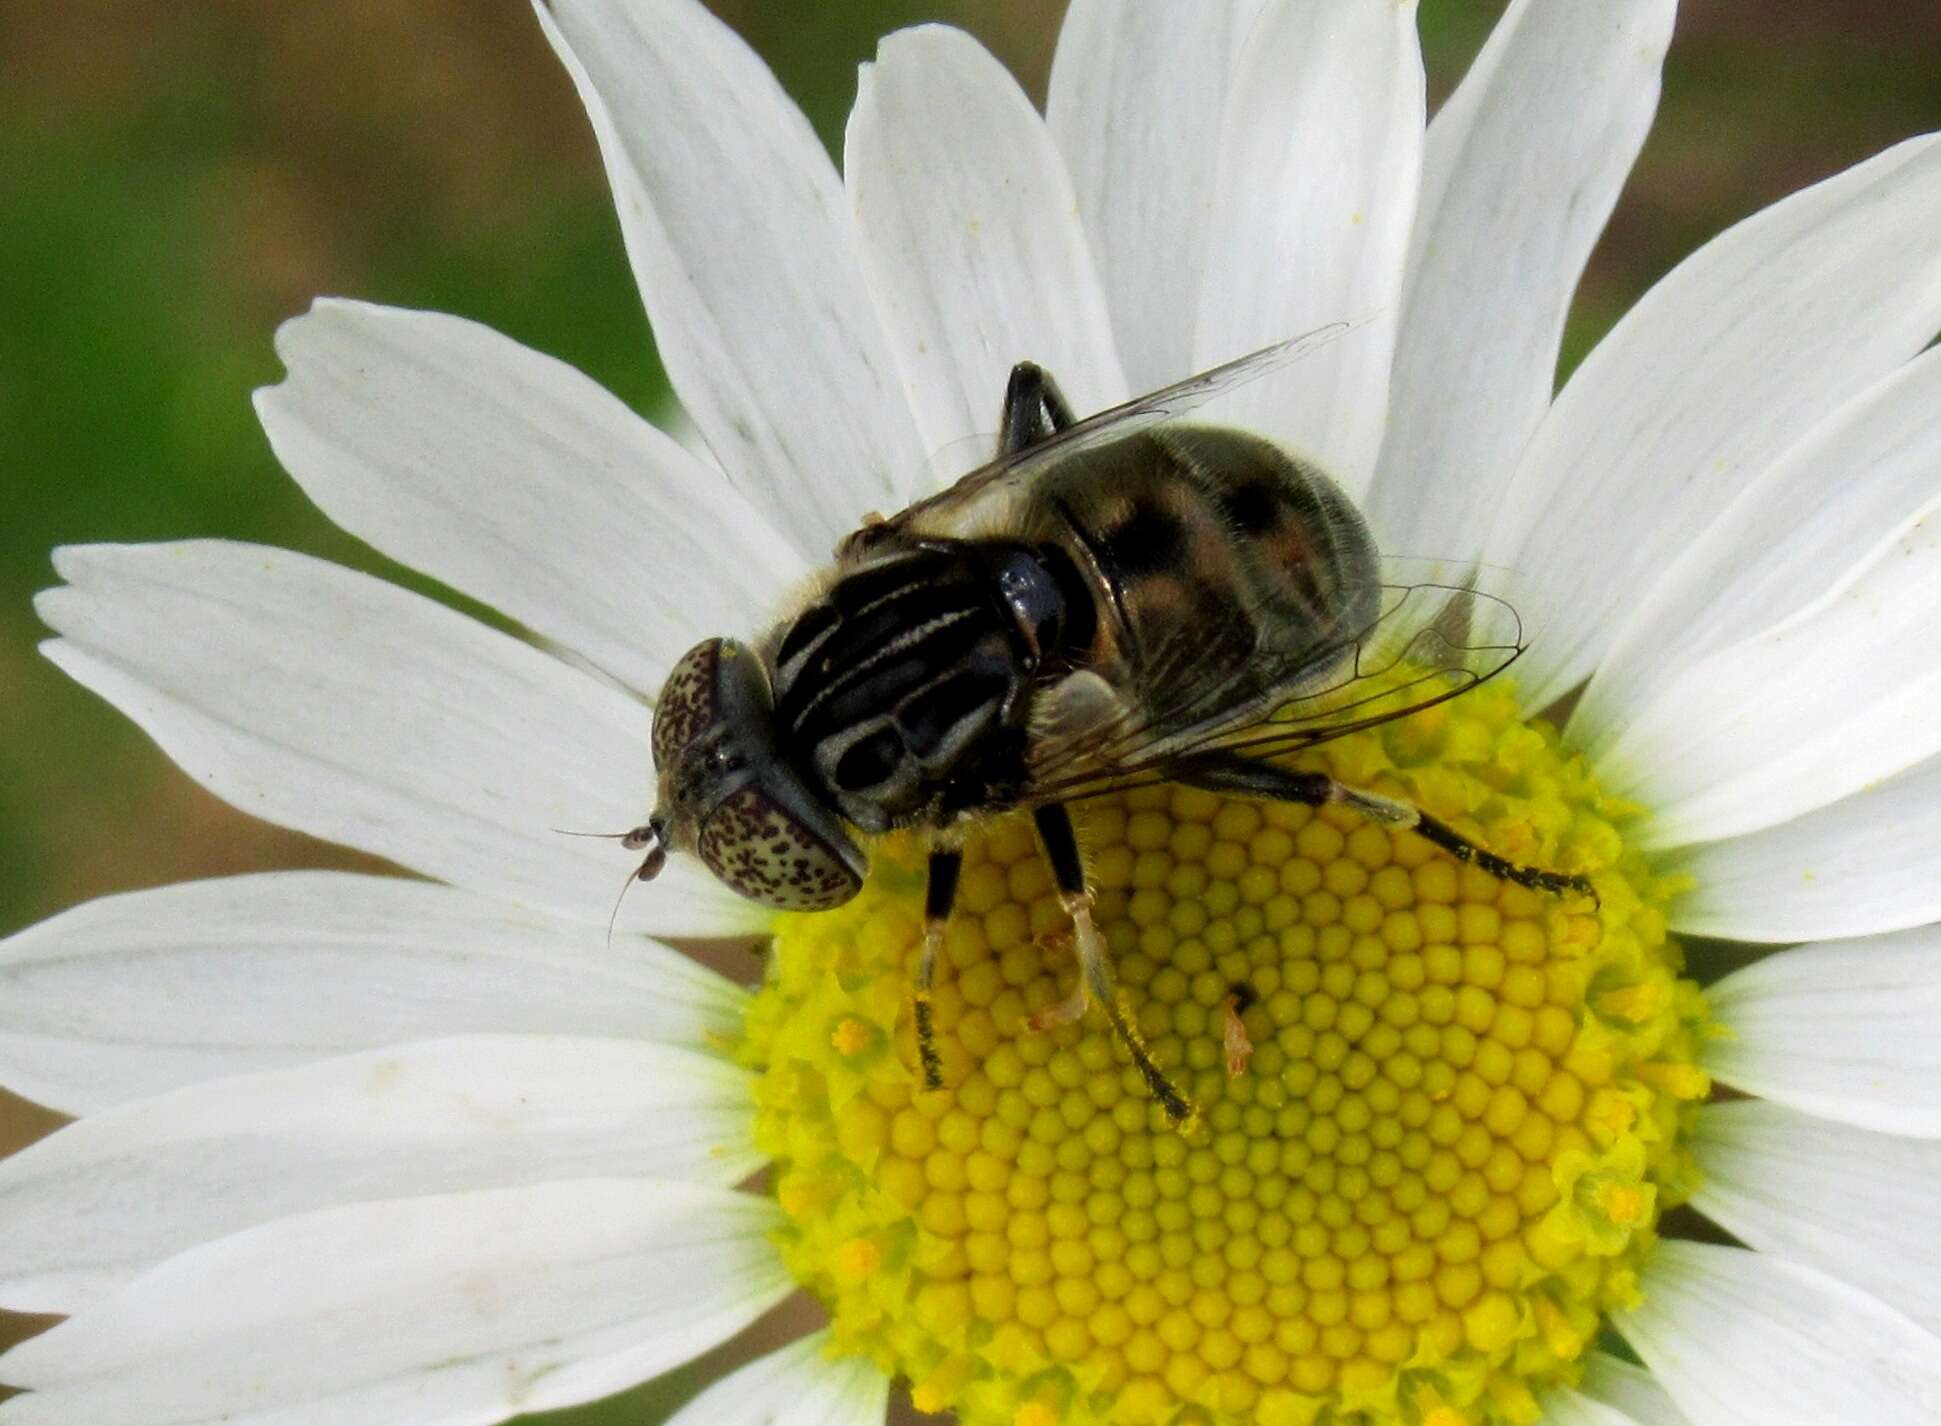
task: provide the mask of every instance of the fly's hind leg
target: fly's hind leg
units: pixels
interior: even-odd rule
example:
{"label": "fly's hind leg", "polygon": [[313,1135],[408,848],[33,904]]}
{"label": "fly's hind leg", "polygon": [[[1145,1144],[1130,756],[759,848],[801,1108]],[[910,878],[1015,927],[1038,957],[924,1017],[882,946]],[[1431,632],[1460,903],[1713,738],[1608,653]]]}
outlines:
{"label": "fly's hind leg", "polygon": [[914,1029],[923,1087],[929,1091],[943,1088],[942,1065],[936,1042],[932,997],[936,964],[942,948],[944,932],[955,898],[962,861],[961,849],[954,846],[934,848],[929,855],[923,942],[912,997]]}
{"label": "fly's hind leg", "polygon": [[1062,806],[1052,805],[1034,810],[1034,816],[1064,909],[1072,919],[1075,949],[1079,963],[1079,978],[1070,995],[1028,1018],[1026,1029],[1038,1033],[1077,1021],[1091,1004],[1098,1004],[1115,1036],[1126,1047],[1138,1072],[1174,1127],[1183,1129],[1199,1117],[1193,1104],[1155,1063],[1120,1000],[1112,973],[1109,949],[1092,916],[1092,897],[1086,888],[1081,857],[1070,819]]}
{"label": "fly's hind leg", "polygon": [[1168,767],[1168,775],[1176,781],[1224,794],[1321,806],[1333,804],[1349,807],[1378,823],[1410,830],[1465,864],[1473,864],[1490,875],[1521,886],[1553,893],[1576,892],[1598,899],[1589,878],[1510,861],[1470,841],[1447,824],[1405,801],[1351,787],[1319,772],[1290,770],[1230,753],[1214,752],[1195,756]]}
{"label": "fly's hind leg", "polygon": [[1036,364],[1026,361],[1015,364],[1008,380],[1001,417],[998,455],[1011,456],[1038,444],[1075,423],[1073,412],[1050,374]]}

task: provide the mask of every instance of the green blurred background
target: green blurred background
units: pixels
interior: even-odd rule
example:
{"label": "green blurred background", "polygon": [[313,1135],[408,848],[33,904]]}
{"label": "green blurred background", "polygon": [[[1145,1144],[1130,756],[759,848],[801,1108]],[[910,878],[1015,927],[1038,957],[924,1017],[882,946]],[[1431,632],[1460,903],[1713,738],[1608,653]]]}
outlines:
{"label": "green blurred background", "polygon": [[[247,394],[280,375],[269,344],[274,325],[324,292],[463,313],[576,364],[651,415],[666,401],[593,146],[570,86],[518,0],[69,0],[0,0],[0,708],[0,936],[90,896],[188,878],[294,865],[355,865],[355,858],[231,811],[180,776],[137,730],[40,660],[30,595],[51,581],[48,551],[58,543],[219,535],[287,545],[409,580],[329,525],[279,472],[254,421]],[[1941,126],[1941,4],[1927,0],[1687,0],[1656,129],[1586,282],[1568,340],[1574,360],[1655,277],[1718,228],[1905,135]],[[829,142],[837,146],[858,63],[886,29],[935,18],[972,29],[1042,98],[1060,0],[830,0],[814,5],[721,0],[714,7],[765,56]],[[1421,0],[1433,97],[1445,95],[1502,7],[1500,0]],[[58,1122],[0,1094],[0,1154]],[[569,1415],[576,1422],[651,1422],[663,1409],[651,1391]],[[0,1342],[33,1325],[0,1313]]]}

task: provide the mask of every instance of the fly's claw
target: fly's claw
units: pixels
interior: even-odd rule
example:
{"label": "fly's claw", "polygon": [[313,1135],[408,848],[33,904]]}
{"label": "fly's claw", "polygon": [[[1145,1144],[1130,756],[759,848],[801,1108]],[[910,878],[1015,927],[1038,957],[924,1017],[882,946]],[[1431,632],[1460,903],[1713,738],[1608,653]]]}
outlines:
{"label": "fly's claw", "polygon": [[1066,957],[1072,954],[1075,944],[1075,933],[1069,928],[1053,928],[1038,933],[1033,942],[1049,957]]}

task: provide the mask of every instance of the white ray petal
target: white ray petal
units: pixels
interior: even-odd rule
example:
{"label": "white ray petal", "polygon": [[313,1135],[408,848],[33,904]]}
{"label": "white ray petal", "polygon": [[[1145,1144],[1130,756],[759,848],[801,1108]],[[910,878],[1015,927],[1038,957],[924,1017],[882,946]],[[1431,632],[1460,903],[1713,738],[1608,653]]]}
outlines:
{"label": "white ray petal", "polygon": [[1941,927],[1930,927],[1853,941],[1824,942],[1782,951],[1728,975],[1707,991],[1712,1013],[1730,1034],[1705,1046],[1705,1066],[1722,1082],[1806,1113],[1886,1133],[1941,1138],[1941,996]]}
{"label": "white ray petal", "polygon": [[0,1405],[3,1426],[359,1426],[408,1419],[418,1426],[476,1426],[598,1398],[670,1369],[723,1341],[785,1295],[792,1285],[766,1236],[780,1216],[771,1202],[726,1190],[646,1180],[599,1179],[373,1203],[326,1210],[252,1229],[172,1258],[117,1295],[0,1356],[0,1380],[32,1391]]}
{"label": "white ray petal", "polygon": [[280,460],[331,519],[385,553],[489,604],[652,697],[673,660],[706,633],[759,630],[808,566],[766,517],[710,469],[580,373],[471,321],[326,299],[279,329],[276,345],[290,375],[256,394],[257,410]]}
{"label": "white ray petal", "polygon": [[1344,320],[1362,325],[1285,372],[1252,383],[1219,402],[1218,417],[1280,440],[1325,465],[1353,496],[1367,489],[1382,438],[1407,249],[1420,180],[1425,112],[1424,79],[1412,0],[1346,0],[1322,6],[1304,0],[1271,0],[1245,37],[1223,125],[1193,364],[1205,368],[1299,333]]}
{"label": "white ray petal", "polygon": [[1210,228],[1214,163],[1236,46],[1259,11],[1263,0],[1212,0],[1191,5],[1153,4],[1146,0],[1075,0],[1065,12],[1050,78],[1045,118],[1071,172],[1078,206],[1105,293],[1126,378],[1133,391],[1155,390],[1191,374],[1193,331]]}
{"label": "white ray petal", "polygon": [[69,1313],[90,1305],[175,1253],[256,1225],[339,1204],[583,1178],[639,1176],[730,1186],[757,1169],[748,1072],[699,1051],[630,1040],[502,1035],[431,1041],[192,1086],[83,1119],[0,1162],[0,1301],[16,1310]]}
{"label": "white ray petal", "polygon": [[865,1357],[849,1357],[832,1360],[824,1356],[831,1336],[825,1329],[751,1362],[700,1393],[666,1422],[666,1426],[883,1426],[890,1379]]}
{"label": "white ray petal", "polygon": [[1862,792],[1779,825],[1733,839],[1684,848],[1662,860],[1663,870],[1688,876],[1692,888],[1672,904],[1672,924],[1684,932],[1765,943],[1866,935],[1941,921],[1941,757],[1936,757]]}
{"label": "white ray petal", "polygon": [[575,80],[600,142],[631,259],[664,364],[681,400],[729,478],[813,559],[822,559],[865,511],[897,509],[899,494],[924,457],[851,245],[841,185],[821,143],[766,67],[740,38],[693,0],[544,0],[537,7],[545,31]]}
{"label": "white ray petal", "polygon": [[1941,720],[1933,715],[1941,694],[1941,520],[1923,519],[1891,536],[1835,588],[1785,621],[1698,660],[1630,714],[1597,768],[1606,786],[1653,809],[1634,837],[1643,847],[1662,848],[1729,838],[1790,821],[1921,763],[1941,747]]}
{"label": "white ray petal", "polygon": [[1641,1426],[1634,1418],[1616,1407],[1570,1389],[1559,1388],[1547,1393],[1541,1398],[1542,1414],[1539,1419],[1542,1426]]}
{"label": "white ray petal", "polygon": [[1534,576],[1552,613],[1542,642],[1519,666],[1520,687],[1532,706],[1542,706],[1584,679],[1600,660],[1637,592],[1765,466],[1832,411],[1922,350],[1941,323],[1941,250],[1930,237],[1941,221],[1941,145],[1933,136],[1911,140],[1766,209],[1711,241],[1656,285],[1578,368],[1523,454],[1489,547],[1489,560]]}
{"label": "white ray petal", "polygon": [[1617,1325],[1691,1420],[1710,1426],[1818,1426],[1834,1422],[1873,1426],[1929,1426],[1941,1412],[1941,1341],[1870,1295],[1815,1270],[1741,1249],[1667,1240],[1656,1246],[1643,1272],[1641,1307],[1616,1314]]}
{"label": "white ray petal", "polygon": [[1882,1134],[1802,1114],[1777,1103],[1752,1100],[1709,1105],[1701,1109],[1691,1144],[1704,1174],[1692,1204],[1750,1247],[1819,1269],[1865,1290],[1933,1332],[1941,1329],[1941,1201],[1934,1190],[1941,1181],[1941,1141]]}
{"label": "white ray petal", "polygon": [[1427,133],[1420,204],[1413,231],[1390,396],[1389,424],[1368,513],[1388,550],[1464,562],[1478,557],[1520,452],[1550,404],[1565,319],[1576,284],[1654,118],[1662,60],[1671,35],[1676,0],[1515,0]]}
{"label": "white ray petal", "polygon": [[686,956],[639,936],[621,935],[609,947],[600,928],[562,925],[530,912],[429,883],[324,872],[288,872],[189,883],[91,901],[0,942],[0,1079],[27,1097],[69,1113],[88,1113],[199,1081],[429,1038],[480,1033],[610,1036],[699,1046],[739,1029],[747,994]]}
{"label": "white ray petal", "polygon": [[[1941,351],[1931,351],[1907,363],[1833,413],[1751,481],[1722,513],[1682,549],[1629,615],[1570,718],[1570,742],[1600,760],[1665,684],[1703,658],[1773,626],[1821,597],[1921,509],[1934,503],[1941,462]],[[1840,650],[1822,674],[1838,679]]]}
{"label": "white ray petal", "polygon": [[1081,226],[1071,180],[1043,122],[1007,71],[967,34],[934,24],[897,32],[880,42],[875,63],[864,67],[847,131],[844,168],[864,269],[925,443],[932,453],[978,433],[995,433],[1008,376],[1015,362],[1031,359],[1048,369],[1080,416],[1121,401],[1128,395],[1099,281]]}
{"label": "white ray petal", "polygon": [[1579,1386],[1580,1393],[1617,1409],[1640,1426],[1691,1426],[1664,1389],[1649,1372],[1602,1351],[1593,1351],[1587,1355],[1584,1374]]}
{"label": "white ray petal", "polygon": [[[39,596],[42,617],[66,637],[43,648],[65,671],[128,714],[205,788],[254,816],[373,853],[450,883],[603,925],[627,862],[611,843],[560,835],[554,828],[623,829],[639,822],[650,801],[649,713],[638,702],[508,636],[382,581],[291,552],[216,540],[163,545],[70,547],[56,552],[55,567],[70,583]],[[687,859],[677,859],[660,882],[625,899],[622,926],[690,934],[727,933],[756,926],[756,915]]]}

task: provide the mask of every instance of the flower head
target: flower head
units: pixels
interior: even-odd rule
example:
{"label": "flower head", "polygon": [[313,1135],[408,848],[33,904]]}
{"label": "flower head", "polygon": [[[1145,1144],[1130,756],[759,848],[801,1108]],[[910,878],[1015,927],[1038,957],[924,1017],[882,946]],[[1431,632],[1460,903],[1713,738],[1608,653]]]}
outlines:
{"label": "flower head", "polygon": [[[1121,984],[1148,1046],[1199,1105],[1202,1124],[1183,1133],[1169,1124],[1102,1024],[1033,1037],[1022,1021],[1061,992],[1060,908],[1027,825],[1006,822],[973,844],[936,1006],[951,1070],[940,1093],[912,1081],[903,1012],[918,930],[920,863],[891,859],[860,904],[783,922],[769,979],[750,1013],[741,1057],[761,1072],[757,1142],[774,1157],[782,1255],[830,1308],[835,1343],[911,1379],[918,1404],[958,1406],[965,1420],[1010,1422],[1038,1404],[1067,1424],[1170,1422],[1188,1404],[1217,1421],[1307,1422],[1346,1412],[1397,1422],[1440,1408],[1467,1420],[1577,1377],[1605,1314],[1636,1303],[1659,1207],[1689,1196],[1691,1105],[1707,1088],[1695,1058],[1707,1025],[1702,999],[1679,980],[1661,909],[1666,893],[1631,852],[1601,875],[1599,903],[1570,905],[1457,865],[1416,835],[1333,814],[1158,786],[1090,805],[1083,824]],[[1505,756],[1524,734],[1510,690],[1494,685],[1431,713],[1329,745],[1336,774],[1465,809],[1482,841],[1553,857],[1619,843],[1622,822],[1549,733]],[[1237,1073],[1224,1052],[1231,1021],[1250,1050]]]}
{"label": "flower head", "polygon": [[[289,872],[91,902],[0,946],[0,1066],[10,1087],[82,1118],[0,1168],[0,1302],[72,1317],[0,1358],[0,1422],[488,1422],[595,1398],[692,1360],[806,1287],[828,1327],[711,1384],[680,1421],[879,1422],[892,1381],[970,1426],[1927,1419],[1941,1394],[1932,1198],[1941,731],[1929,715],[1941,555],[1925,517],[1939,489],[1941,144],[1915,139],[1751,218],[1692,255],[1631,312],[1551,399],[1562,313],[1653,111],[1671,3],[1518,0],[1431,125],[1409,3],[1073,4],[1043,118],[974,42],[935,26],[891,35],[862,77],[840,177],[758,60],[691,0],[554,0],[539,13],[593,116],[660,351],[709,459],[691,454],[566,368],[459,319],[325,301],[278,336],[290,377],[258,400],[279,458],[344,527],[523,626],[516,639],[387,584],[274,550],[213,543],[61,551],[48,656],[137,719],[195,778],[258,815],[386,857],[428,880]],[[1082,414],[1294,333],[1347,318],[1355,329],[1308,360],[1223,397],[1218,417],[1299,449],[1336,474],[1389,552],[1519,571],[1547,618],[1511,680],[1324,746],[1306,764],[1421,806],[1500,855],[1588,874],[1595,901],[1509,885],[1398,828],[1162,785],[1099,800],[1080,825],[1130,1024],[1203,1112],[1178,1133],[1102,1026],[1025,1027],[1070,979],[1062,906],[1023,826],[996,820],[973,834],[934,997],[946,1082],[923,1087],[905,1014],[924,910],[914,844],[888,838],[860,898],[834,912],[765,917],[679,859],[603,928],[618,860],[551,827],[636,824],[648,799],[647,698],[697,636],[760,633],[843,533],[931,488],[929,458],[990,427],[1012,363],[1042,362]],[[768,935],[765,983],[751,996],[655,938]],[[1693,937],[1808,945],[1763,956],[1700,992],[1680,948]],[[1745,1246],[1697,1240],[1687,1204]]]}

